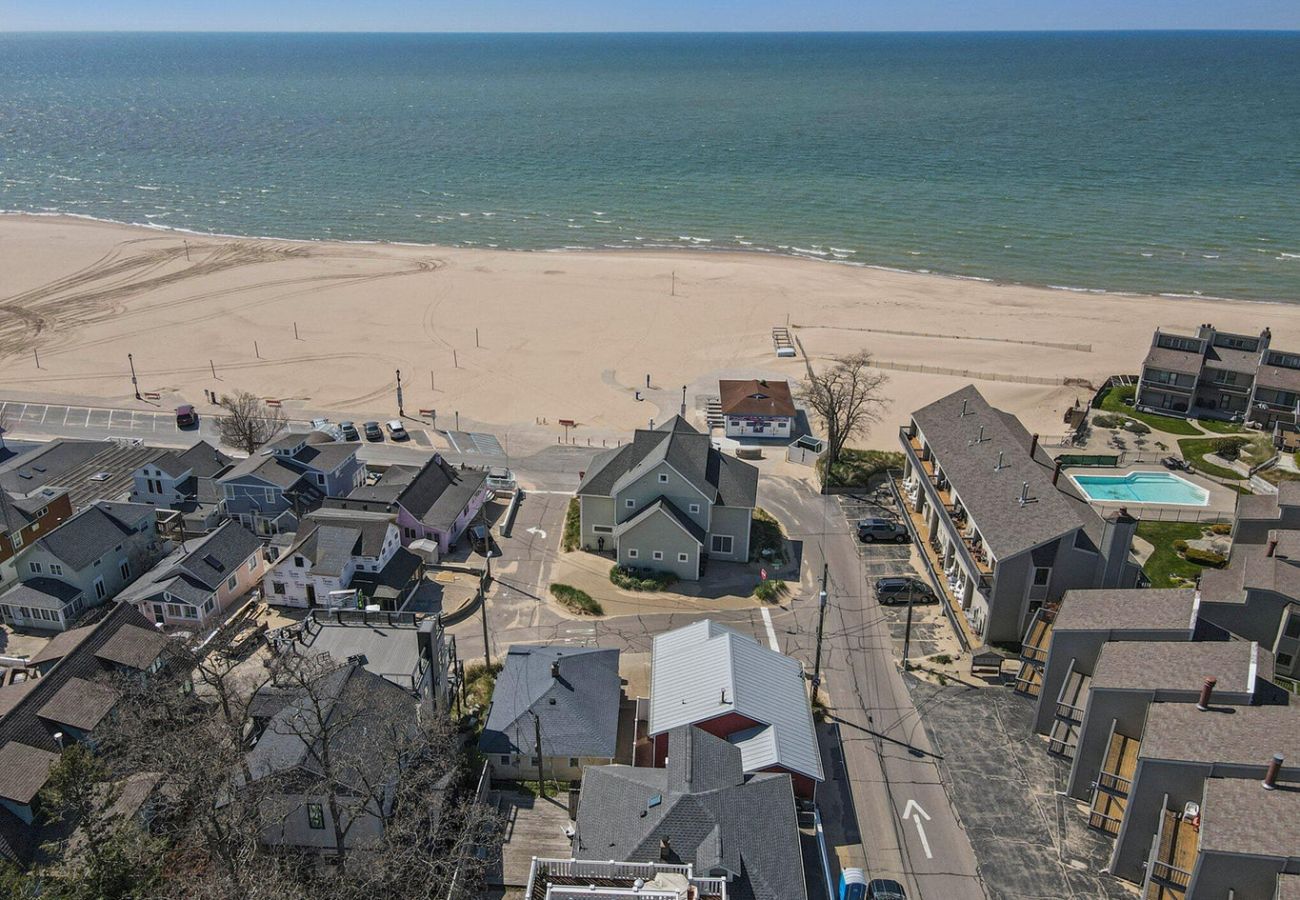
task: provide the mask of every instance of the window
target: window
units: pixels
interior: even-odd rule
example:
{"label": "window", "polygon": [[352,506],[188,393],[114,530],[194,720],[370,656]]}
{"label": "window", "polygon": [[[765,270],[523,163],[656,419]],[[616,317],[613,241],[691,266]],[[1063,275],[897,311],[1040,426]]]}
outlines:
{"label": "window", "polygon": [[652,552],[652,556],[653,560],[659,561],[663,560],[664,556],[663,551],[657,550]]}
{"label": "window", "polygon": [[1051,571],[1051,567],[1035,567],[1034,572],[1033,584],[1036,586],[1046,586],[1049,582]]}
{"label": "window", "polygon": [[294,566],[297,568],[304,568],[306,565],[304,557],[300,555],[294,556]]}
{"label": "window", "polygon": [[1289,670],[1292,664],[1293,658],[1292,654],[1286,653],[1277,653],[1276,660],[1277,667],[1283,670]]}
{"label": "window", "polygon": [[570,768],[578,768],[580,763],[578,758],[569,758],[569,764]]}
{"label": "window", "polygon": [[317,803],[307,803],[307,811],[309,827],[315,830],[323,830],[325,826],[324,821],[323,808],[321,804]]}
{"label": "window", "polygon": [[56,564],[52,563],[50,566],[50,575],[62,576],[65,573],[61,564]]}
{"label": "window", "polygon": [[227,581],[227,585],[228,589],[232,590],[236,589],[237,585],[237,575],[232,575]]}
{"label": "window", "polygon": [[508,755],[501,755],[500,760],[501,765],[507,766],[511,764],[511,757]]}
{"label": "window", "polygon": [[689,555],[686,553],[679,553],[677,558],[679,563],[687,563],[689,560]]}
{"label": "window", "polygon": [[691,503],[688,508],[691,514],[698,514],[701,508],[699,503]]}
{"label": "window", "polygon": [[594,525],[592,528],[593,533],[602,534],[611,534],[614,530],[612,526]]}
{"label": "window", "polygon": [[286,587],[284,583],[276,581],[271,583],[273,594],[283,596],[286,592]]}
{"label": "window", "polygon": [[669,480],[669,476],[665,473],[660,473],[658,476],[658,483],[663,484],[667,484]]}
{"label": "window", "polygon": [[124,580],[129,580],[131,576],[129,563],[127,560],[121,560],[119,564],[119,569],[121,576]]}
{"label": "window", "polygon": [[711,552],[722,554],[731,554],[733,551],[733,537],[730,535],[713,535],[711,541]]}
{"label": "window", "polygon": [[326,476],[321,473],[316,473],[315,477],[317,484],[322,486],[326,484]]}
{"label": "window", "polygon": [[41,563],[32,561],[29,565],[30,571],[34,574],[39,574],[43,571]]}
{"label": "window", "polygon": [[255,552],[248,560],[247,565],[248,570],[251,571],[255,570],[257,563],[257,556]]}
{"label": "window", "polygon": [[22,546],[23,542],[23,536],[21,532],[16,532],[11,537],[11,542],[14,549],[16,550]]}
{"label": "window", "polygon": [[1287,638],[1296,639],[1300,639],[1300,615],[1292,615],[1287,622],[1284,633]]}
{"label": "window", "polygon": [[209,613],[213,610],[214,606],[214,599],[210,597],[204,605],[203,609],[204,613]]}
{"label": "window", "polygon": [[100,600],[104,599],[106,593],[106,589],[103,578],[102,576],[95,579],[94,583],[94,587],[96,598]]}
{"label": "window", "polygon": [[530,758],[530,766],[536,767],[540,765],[539,757],[534,756]]}
{"label": "window", "polygon": [[625,501],[625,507],[630,508],[635,507],[635,498],[626,498]]}
{"label": "window", "polygon": [[629,559],[634,559],[638,558],[639,552],[636,548],[629,548],[627,551],[627,555]]}

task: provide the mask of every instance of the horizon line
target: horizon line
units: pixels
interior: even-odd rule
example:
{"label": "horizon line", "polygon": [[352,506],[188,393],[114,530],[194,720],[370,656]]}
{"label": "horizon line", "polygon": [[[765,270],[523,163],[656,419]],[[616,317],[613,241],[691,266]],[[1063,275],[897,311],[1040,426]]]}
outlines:
{"label": "horizon line", "polygon": [[467,30],[372,30],[350,29],[279,30],[255,29],[137,29],[131,28],[109,29],[0,29],[0,35],[80,34],[85,35],[129,34],[136,35],[171,34],[198,34],[231,35],[242,34],[281,35],[329,34],[334,35],[497,36],[662,35],[666,36],[709,35],[875,35],[908,34],[950,35],[961,34],[1123,34],[1146,33],[1185,34],[1234,34],[1247,33],[1300,34],[1300,25],[1291,27],[1255,26],[1228,28],[1215,26],[1195,27],[1142,26],[1134,27],[1104,28],[1083,27],[934,29],[924,28],[868,29],[853,28],[833,29],[757,29],[695,30],[659,29],[495,31]]}

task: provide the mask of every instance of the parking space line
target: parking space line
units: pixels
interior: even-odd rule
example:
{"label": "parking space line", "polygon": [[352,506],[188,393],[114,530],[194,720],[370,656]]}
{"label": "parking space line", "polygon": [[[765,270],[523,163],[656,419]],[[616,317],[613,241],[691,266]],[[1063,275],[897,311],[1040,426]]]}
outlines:
{"label": "parking space line", "polygon": [[89,420],[91,411],[88,407],[86,410],[86,418],[84,427],[89,427]]}
{"label": "parking space line", "polygon": [[25,415],[28,406],[25,402],[22,409],[17,418],[16,416],[16,421],[21,421]]}
{"label": "parking space line", "polygon": [[43,411],[41,420],[41,424],[45,424],[44,423],[49,411],[49,406],[45,406]]}
{"label": "parking space line", "polygon": [[446,434],[451,443],[453,448],[457,453],[462,452],[456,440],[452,431],[447,431]]}

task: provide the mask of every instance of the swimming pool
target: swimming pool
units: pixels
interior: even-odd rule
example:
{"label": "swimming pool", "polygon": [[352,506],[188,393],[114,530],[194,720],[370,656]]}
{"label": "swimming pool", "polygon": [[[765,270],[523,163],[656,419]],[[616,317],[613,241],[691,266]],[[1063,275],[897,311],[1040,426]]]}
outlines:
{"label": "swimming pool", "polygon": [[1119,476],[1076,475],[1071,478],[1091,500],[1098,501],[1206,506],[1209,499],[1208,491],[1172,473],[1142,471]]}

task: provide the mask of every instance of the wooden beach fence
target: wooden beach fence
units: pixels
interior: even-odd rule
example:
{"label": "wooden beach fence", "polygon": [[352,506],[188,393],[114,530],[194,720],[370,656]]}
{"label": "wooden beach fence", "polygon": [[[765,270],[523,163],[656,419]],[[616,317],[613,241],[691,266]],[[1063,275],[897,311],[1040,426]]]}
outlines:
{"label": "wooden beach fence", "polygon": [[143,392],[143,397],[147,400],[160,400],[161,396],[159,392]]}
{"label": "wooden beach fence", "polygon": [[268,407],[275,408],[282,408],[282,400],[270,398],[266,398],[265,402]]}

